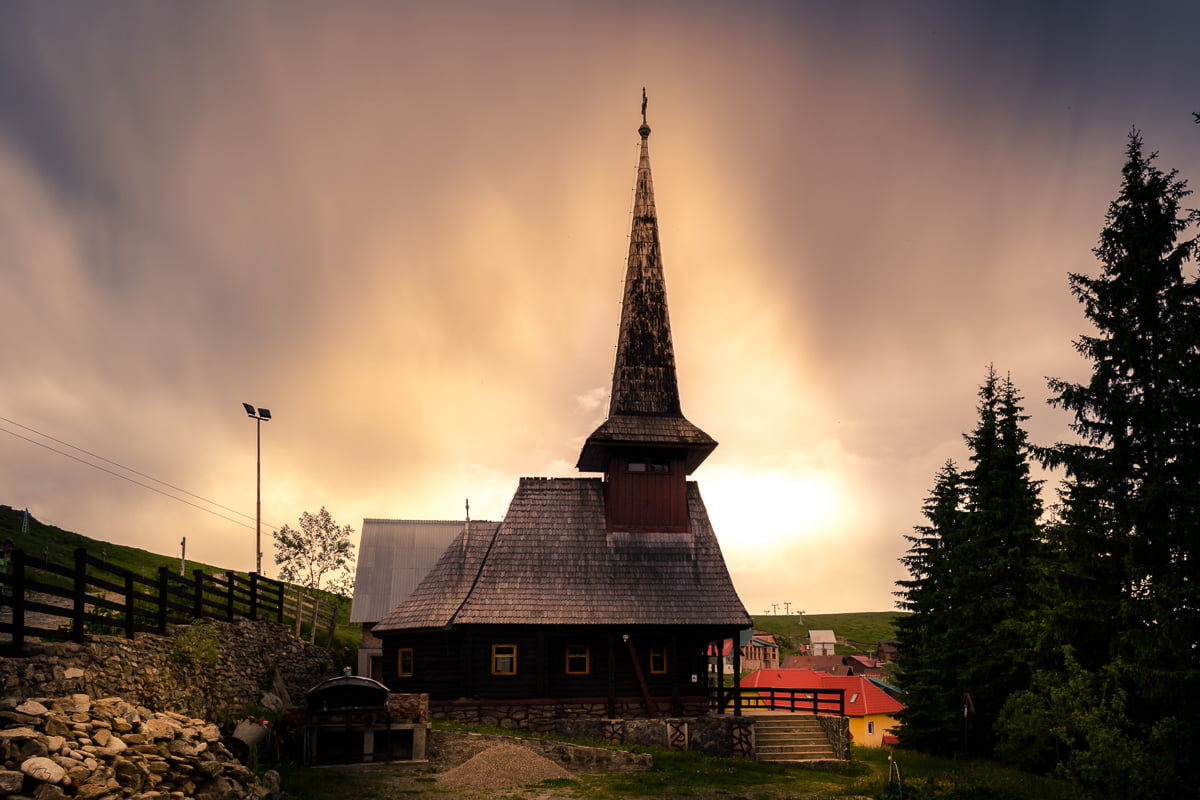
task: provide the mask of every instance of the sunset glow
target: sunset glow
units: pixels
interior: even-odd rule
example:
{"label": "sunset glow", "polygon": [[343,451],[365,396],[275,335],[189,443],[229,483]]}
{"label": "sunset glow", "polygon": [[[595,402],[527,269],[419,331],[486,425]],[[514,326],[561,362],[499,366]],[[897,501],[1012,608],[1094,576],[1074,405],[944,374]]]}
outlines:
{"label": "sunset glow", "polygon": [[[637,153],[640,91],[648,87],[651,156],[683,413],[721,444],[695,474],[738,590],[751,613],[786,599],[814,613],[891,609],[900,555],[939,465],[960,458],[986,365],[1010,374],[1025,396],[1031,439],[1042,445],[1070,435],[1061,416],[1045,407],[1046,376],[1078,377],[1083,367],[1071,344],[1085,326],[1065,276],[1095,270],[1091,251],[1118,183],[1126,133],[1136,124],[1165,167],[1200,182],[1193,39],[1200,7],[1165,3],[1153,14],[1129,4],[809,2],[517,3],[37,3],[0,4],[0,318],[5,322],[1,416],[253,516],[256,438],[239,405],[247,400],[274,412],[262,431],[263,521],[278,527],[322,506],[360,531],[363,517],[450,519],[500,519],[521,475],[572,475],[582,441],[604,417],[611,381]],[[0,501],[85,535],[171,554],[186,534],[190,557],[243,570],[254,565],[253,529],[172,501],[14,435],[54,443],[0,422]]]}

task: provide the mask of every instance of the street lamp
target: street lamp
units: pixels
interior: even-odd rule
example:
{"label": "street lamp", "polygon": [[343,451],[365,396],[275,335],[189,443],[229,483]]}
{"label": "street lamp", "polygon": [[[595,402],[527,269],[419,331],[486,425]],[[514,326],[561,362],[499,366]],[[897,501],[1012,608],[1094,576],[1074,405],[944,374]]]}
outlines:
{"label": "street lamp", "polygon": [[269,409],[255,407],[247,403],[242,404],[249,417],[256,420],[257,442],[256,471],[256,573],[261,574],[261,561],[262,557],[261,544],[261,421],[270,421],[271,415]]}

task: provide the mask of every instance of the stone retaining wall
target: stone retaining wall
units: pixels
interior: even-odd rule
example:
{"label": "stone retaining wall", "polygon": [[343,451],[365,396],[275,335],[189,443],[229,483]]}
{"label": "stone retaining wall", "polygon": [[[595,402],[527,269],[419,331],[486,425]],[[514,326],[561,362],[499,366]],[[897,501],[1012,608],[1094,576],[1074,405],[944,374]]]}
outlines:
{"label": "stone retaining wall", "polygon": [[593,739],[608,744],[630,744],[676,750],[692,750],[709,756],[753,758],[753,721],[749,718],[709,714],[695,717],[655,719],[587,719],[559,720],[555,730],[558,734],[575,738]]}
{"label": "stone retaining wall", "polygon": [[[430,714],[433,719],[545,733],[555,731],[559,720],[587,719],[602,720],[610,717],[607,700],[578,698],[510,701],[483,700],[430,701]],[[617,698],[616,717],[633,719],[646,717],[645,703],[641,699]],[[683,716],[698,716],[707,713],[707,698],[682,698]],[[671,712],[672,702],[668,697],[655,701],[657,718],[674,716]]]}
{"label": "stone retaining wall", "polygon": [[836,759],[847,760],[851,759],[850,744],[849,719],[845,717],[819,716],[817,718],[834,752]]}
{"label": "stone retaining wall", "polygon": [[31,642],[22,657],[0,659],[0,696],[19,699],[84,694],[94,697],[118,696],[129,703],[156,711],[171,711],[218,722],[253,714],[277,713],[289,702],[301,704],[304,692],[334,671],[328,651],[294,638],[286,626],[266,620],[226,622],[206,620],[192,625],[172,627],[168,636],[139,633],[134,639],[109,636],[89,636],[87,643]]}

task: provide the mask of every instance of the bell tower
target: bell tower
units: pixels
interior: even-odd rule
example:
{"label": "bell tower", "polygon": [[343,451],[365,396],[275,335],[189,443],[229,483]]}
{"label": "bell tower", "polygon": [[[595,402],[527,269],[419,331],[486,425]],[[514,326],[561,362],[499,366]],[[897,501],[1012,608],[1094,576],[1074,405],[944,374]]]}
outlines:
{"label": "bell tower", "polygon": [[608,417],[586,440],[576,466],[582,472],[604,472],[607,530],[681,532],[690,531],[686,479],[717,445],[716,441],[685,418],[681,412],[648,150],[649,127],[646,120],[646,97],[643,89],[641,140],[627,268]]}

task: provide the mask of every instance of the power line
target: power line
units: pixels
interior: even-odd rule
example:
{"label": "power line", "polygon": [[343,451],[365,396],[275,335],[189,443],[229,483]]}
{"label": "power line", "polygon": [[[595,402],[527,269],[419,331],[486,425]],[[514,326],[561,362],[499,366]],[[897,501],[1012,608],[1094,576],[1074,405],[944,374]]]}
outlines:
{"label": "power line", "polygon": [[0,421],[6,422],[87,455],[113,465],[121,469],[152,481],[230,512],[249,519],[254,519],[254,517],[201,496],[147,474],[126,466],[107,458],[10,419],[0,416]]}
{"label": "power line", "polygon": [[[240,520],[229,517],[153,486],[143,483],[128,476],[114,471],[10,430],[0,427],[0,431],[103,472],[125,480],[136,485],[206,512],[225,520],[253,530],[254,526]],[[18,427],[132,473],[170,488],[214,506],[249,519],[253,517],[149,475],[138,471],[10,419],[0,416],[0,420]],[[269,529],[276,530],[277,526],[267,525]]]}

